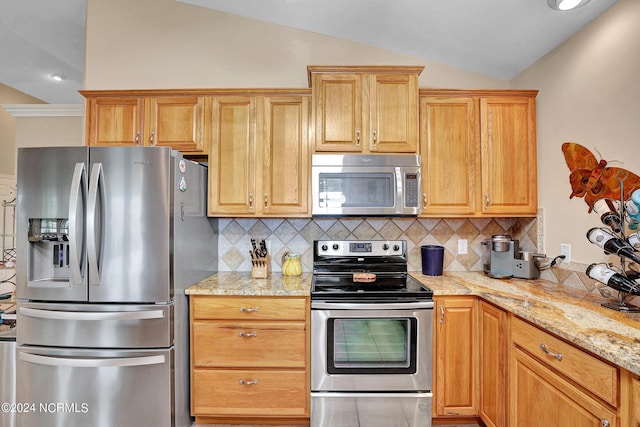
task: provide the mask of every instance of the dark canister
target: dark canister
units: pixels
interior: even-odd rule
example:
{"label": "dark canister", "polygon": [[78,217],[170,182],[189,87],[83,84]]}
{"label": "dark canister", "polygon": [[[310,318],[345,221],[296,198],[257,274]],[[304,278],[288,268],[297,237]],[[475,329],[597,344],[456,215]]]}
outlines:
{"label": "dark canister", "polygon": [[422,265],[422,274],[433,276],[438,276],[442,275],[443,271],[444,247],[439,245],[421,245]]}

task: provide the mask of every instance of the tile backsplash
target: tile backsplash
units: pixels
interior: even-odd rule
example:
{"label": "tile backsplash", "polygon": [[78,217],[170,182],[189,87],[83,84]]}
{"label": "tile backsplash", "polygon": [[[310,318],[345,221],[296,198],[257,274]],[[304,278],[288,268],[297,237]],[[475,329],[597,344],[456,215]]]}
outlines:
{"label": "tile backsplash", "polygon": [[[265,239],[272,258],[272,271],[281,272],[281,256],[286,251],[300,254],[304,272],[311,272],[313,262],[313,241],[322,239],[339,240],[364,240],[368,239],[407,240],[409,254],[408,271],[421,271],[421,261],[420,246],[433,244],[445,246],[444,271],[482,271],[482,249],[481,242],[495,234],[509,234],[519,241],[521,251],[544,252],[543,237],[543,217],[541,209],[537,218],[411,218],[355,217],[299,219],[269,218],[219,218],[218,261],[220,271],[251,271],[250,256],[251,238],[258,240]],[[598,294],[611,294],[610,299],[616,299],[618,293],[588,277],[585,272],[587,265],[576,263],[558,263],[555,267],[541,270],[541,278],[552,282]],[[462,255],[458,254],[458,239],[467,239],[469,253]],[[640,296],[630,302],[640,306]],[[543,262],[551,262],[550,257]],[[551,258],[557,254],[548,254]]]}
{"label": "tile backsplash", "polygon": [[[520,241],[520,248],[525,251],[538,251],[538,235],[537,218],[470,218],[466,219],[434,218],[421,218],[343,217],[338,218],[284,219],[219,218],[219,271],[250,271],[250,238],[266,240],[272,259],[272,271],[280,272],[282,254],[287,251],[300,254],[304,272],[312,271],[313,260],[313,241],[322,239],[339,240],[365,240],[369,239],[406,240],[409,254],[408,270],[421,271],[420,245],[440,245],[445,247],[444,271],[482,271],[482,253],[481,242],[495,234],[510,234]],[[468,253],[464,255],[457,255],[458,239],[467,239]]]}

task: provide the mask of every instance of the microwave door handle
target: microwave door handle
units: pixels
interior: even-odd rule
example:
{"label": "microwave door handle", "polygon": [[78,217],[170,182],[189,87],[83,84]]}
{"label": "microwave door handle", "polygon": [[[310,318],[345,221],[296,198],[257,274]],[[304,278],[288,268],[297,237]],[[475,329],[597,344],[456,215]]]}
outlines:
{"label": "microwave door handle", "polygon": [[[100,190],[104,180],[102,167],[102,163],[96,163],[92,165],[91,174],[89,182],[88,208],[87,213],[87,252],[89,268],[89,285],[94,285],[99,286],[101,281],[100,276],[100,268],[98,256],[98,248],[100,247],[103,234],[102,229],[104,222],[102,217],[100,221],[100,229],[97,229],[96,220],[98,214]],[[97,242],[97,237],[101,240]]]}
{"label": "microwave door handle", "polygon": [[[84,234],[82,228],[78,223],[78,209],[84,198],[84,190],[83,183],[86,179],[84,163],[76,163],[75,166],[70,190],[68,223],[69,229],[69,257],[70,279],[71,285],[81,285],[83,281],[82,270],[82,264],[84,260]],[[82,206],[82,211],[84,215],[84,206]]]}
{"label": "microwave door handle", "polygon": [[395,209],[396,213],[402,213],[404,207],[404,182],[402,174],[402,168],[397,166],[393,169],[395,170],[396,190],[396,204]]}
{"label": "microwave door handle", "polygon": [[44,356],[19,352],[19,359],[26,362],[43,365],[70,367],[120,367],[143,366],[165,363],[165,356],[161,355],[121,358],[117,357],[105,358],[72,358]]}

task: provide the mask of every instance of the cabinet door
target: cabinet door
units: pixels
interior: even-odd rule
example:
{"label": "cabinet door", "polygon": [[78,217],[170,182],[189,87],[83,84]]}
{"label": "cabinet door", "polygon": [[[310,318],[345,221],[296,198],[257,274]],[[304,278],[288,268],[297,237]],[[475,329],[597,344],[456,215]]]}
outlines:
{"label": "cabinet door", "polygon": [[313,93],[315,129],[315,151],[361,152],[361,140],[368,130],[363,128],[363,110],[362,97],[363,85],[362,76],[358,74],[318,74],[313,76]]}
{"label": "cabinet door", "polygon": [[417,153],[419,145],[418,131],[419,127],[418,118],[418,75],[377,75],[369,75],[370,98],[370,132],[366,136],[370,152],[399,153]]}
{"label": "cabinet door", "polygon": [[208,210],[210,217],[219,214],[254,214],[256,209],[256,201],[255,186],[256,180],[255,137],[256,133],[255,106],[256,101],[254,97],[230,97],[215,97],[212,101],[212,126],[211,145],[209,155],[209,185]]}
{"label": "cabinet door", "polygon": [[478,365],[477,302],[476,298],[454,297],[436,299],[438,321],[434,323],[436,331],[435,364],[434,411],[436,416],[478,416]]}
{"label": "cabinet door", "polygon": [[149,116],[150,123],[148,127],[147,145],[168,146],[176,150],[189,153],[201,153],[205,152],[204,139],[204,97],[192,96],[168,96],[166,97],[156,97],[149,100]]}
{"label": "cabinet door", "polygon": [[631,413],[631,423],[632,427],[640,427],[640,377],[634,377],[632,380],[632,390]]}
{"label": "cabinet door", "polygon": [[144,105],[144,97],[100,97],[87,99],[87,146],[130,146],[143,145]]}
{"label": "cabinet door", "polygon": [[309,214],[309,168],[309,139],[308,135],[309,103],[309,97],[265,97],[264,102],[264,111],[259,116],[262,120],[262,170],[262,210],[263,214],[276,215]]}
{"label": "cabinet door", "polygon": [[510,425],[521,427],[537,427],[560,426],[585,427],[618,426],[617,415],[606,405],[588,397],[556,374],[548,369],[516,346],[512,351],[510,375],[510,399],[509,403]]}
{"label": "cabinet door", "polygon": [[488,427],[506,427],[507,387],[507,312],[483,301],[480,301],[480,349],[479,353],[480,367],[480,416]]}
{"label": "cabinet door", "polygon": [[482,179],[482,194],[483,204],[482,213],[487,214],[536,214],[537,206],[537,177],[535,111],[535,99],[528,97],[486,97],[480,99],[481,117]]}
{"label": "cabinet door", "polygon": [[471,215],[479,210],[480,174],[481,170],[476,101],[471,97],[422,97],[420,101],[422,170],[423,192],[423,215]]}

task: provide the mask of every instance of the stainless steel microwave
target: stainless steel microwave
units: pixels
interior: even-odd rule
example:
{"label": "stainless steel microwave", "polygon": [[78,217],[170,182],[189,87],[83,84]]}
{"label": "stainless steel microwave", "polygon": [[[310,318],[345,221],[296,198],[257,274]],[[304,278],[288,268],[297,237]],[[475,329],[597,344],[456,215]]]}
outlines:
{"label": "stainless steel microwave", "polygon": [[421,191],[420,155],[317,154],[312,156],[312,215],[350,215],[371,216],[418,215],[421,211],[420,197]]}

